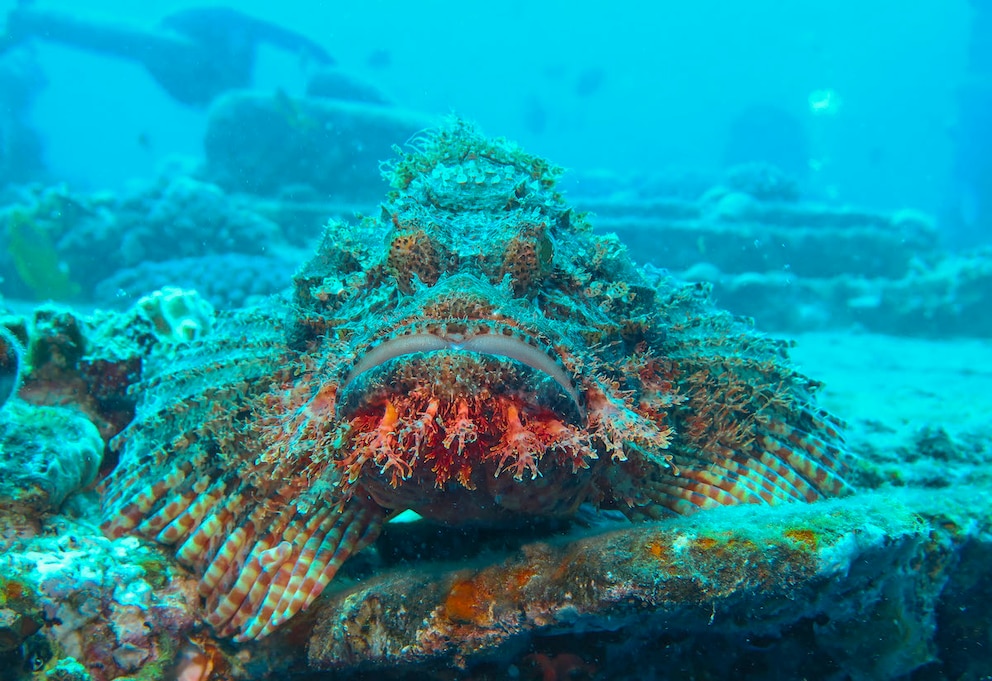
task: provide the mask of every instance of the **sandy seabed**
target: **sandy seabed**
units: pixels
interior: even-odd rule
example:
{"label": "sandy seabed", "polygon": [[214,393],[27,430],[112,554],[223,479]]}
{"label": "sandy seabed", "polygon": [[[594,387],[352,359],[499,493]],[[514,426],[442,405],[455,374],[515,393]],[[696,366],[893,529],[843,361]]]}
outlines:
{"label": "sandy seabed", "polygon": [[981,339],[930,340],[869,334],[807,333],[798,337],[791,356],[803,372],[825,384],[819,398],[825,407],[848,422],[853,443],[870,431],[875,438],[887,434],[898,438],[927,425],[940,426],[952,435],[989,433],[992,428],[992,341]]}

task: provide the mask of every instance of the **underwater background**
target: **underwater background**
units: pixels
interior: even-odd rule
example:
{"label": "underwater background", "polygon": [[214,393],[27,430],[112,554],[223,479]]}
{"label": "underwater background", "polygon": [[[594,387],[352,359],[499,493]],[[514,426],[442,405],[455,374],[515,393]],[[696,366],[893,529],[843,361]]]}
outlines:
{"label": "underwater background", "polygon": [[[870,208],[911,207],[935,214],[940,209],[952,180],[954,146],[972,136],[969,146],[982,146],[972,132],[961,132],[960,94],[978,57],[968,60],[973,9],[968,2],[805,3],[793,6],[773,1],[739,4],[716,1],[647,9],[641,2],[619,3],[610,7],[564,3],[360,3],[332,7],[323,3],[240,3],[232,6],[308,35],[328,50],[343,70],[377,87],[398,105],[434,115],[456,112],[569,168],[657,173],[662,170],[715,172],[760,153],[789,173],[810,179],[810,188]],[[40,76],[49,84],[39,88],[30,118],[45,133],[47,161],[58,176],[92,188],[117,188],[133,177],[149,177],[166,154],[199,155],[206,121],[203,111],[181,106],[137,66],[43,41],[34,49]],[[299,68],[298,55],[262,45],[255,71],[255,84],[301,94],[307,72]],[[86,4],[89,14],[150,27],[165,16],[197,3],[143,2],[139,7],[109,1]],[[733,129],[769,109],[763,130]],[[809,99],[833,91],[837,103],[820,111]],[[46,2],[43,7],[71,11],[79,8],[72,2]]]}
{"label": "underwater background", "polygon": [[992,679],[992,76],[992,0],[698,3],[588,2],[200,2],[25,0],[0,7],[0,681],[30,679]]}

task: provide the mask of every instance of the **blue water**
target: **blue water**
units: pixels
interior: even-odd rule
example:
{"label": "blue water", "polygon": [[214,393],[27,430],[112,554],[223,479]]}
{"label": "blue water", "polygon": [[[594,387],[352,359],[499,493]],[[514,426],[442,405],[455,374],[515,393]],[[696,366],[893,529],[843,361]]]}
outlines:
{"label": "blue water", "polygon": [[[733,120],[751,107],[768,105],[793,116],[805,135],[814,187],[822,194],[860,205],[939,211],[944,205],[952,175],[956,105],[955,88],[965,75],[970,12],[966,0],[788,2],[764,0],[743,3],[715,0],[687,3],[527,1],[485,2],[256,2],[232,3],[238,8],[302,32],[325,46],[344,68],[377,84],[401,106],[437,114],[452,111],[479,122],[489,133],[505,135],[567,167],[648,170],[663,168],[716,170],[722,165]],[[50,44],[37,44],[36,55],[47,82],[31,111],[31,120],[45,137],[47,162],[57,175],[90,188],[118,188],[131,178],[151,176],[164,155],[198,153],[205,114],[173,102],[138,66]],[[197,3],[94,0],[85,4],[87,14],[150,26],[163,16]],[[293,55],[264,49],[256,73],[257,87],[300,92],[305,81]],[[815,115],[810,109],[810,94],[832,89],[842,101],[835,115]],[[79,11],[74,0],[49,0],[42,7]]]}

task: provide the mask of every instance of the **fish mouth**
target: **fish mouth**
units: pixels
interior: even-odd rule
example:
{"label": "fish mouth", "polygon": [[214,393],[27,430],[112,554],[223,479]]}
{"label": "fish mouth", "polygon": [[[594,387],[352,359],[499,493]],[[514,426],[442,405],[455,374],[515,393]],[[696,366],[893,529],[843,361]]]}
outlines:
{"label": "fish mouth", "polygon": [[548,342],[515,326],[490,320],[419,322],[402,327],[360,354],[341,382],[337,413],[340,421],[336,460],[349,486],[358,483],[384,507],[424,509],[428,499],[456,488],[483,492],[494,506],[522,510],[549,503],[547,494],[530,494],[526,490],[550,484],[571,488],[576,473],[589,467],[599,456],[587,428],[582,395],[575,380]]}
{"label": "fish mouth", "polygon": [[413,324],[398,330],[360,355],[342,382],[342,412],[347,413],[372,394],[418,389],[418,385],[431,385],[443,398],[452,399],[488,391],[494,394],[516,393],[522,396],[529,392],[532,399],[577,421],[584,420],[585,412],[582,396],[575,381],[551,346],[515,327],[489,322],[468,325],[463,321],[453,320],[446,322],[432,322],[428,325]]}

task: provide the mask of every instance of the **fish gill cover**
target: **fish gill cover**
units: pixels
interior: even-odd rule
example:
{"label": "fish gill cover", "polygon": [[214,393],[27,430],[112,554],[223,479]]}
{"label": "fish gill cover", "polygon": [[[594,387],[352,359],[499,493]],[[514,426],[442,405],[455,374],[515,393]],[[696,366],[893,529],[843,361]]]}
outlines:
{"label": "fish gill cover", "polygon": [[587,217],[572,210],[555,188],[560,169],[502,139],[490,139],[458,119],[424,135],[384,169],[393,189],[378,214],[353,225],[331,221],[316,254],[295,276],[293,298],[222,316],[211,336],[153,359],[141,385],[137,419],[114,441],[121,461],[106,484],[104,531],[113,538],[132,532],[174,547],[178,559],[199,574],[207,621],[219,635],[243,640],[265,637],[317,598],[345,560],[373,541],[389,514],[409,509],[445,523],[488,522],[571,514],[583,503],[620,511],[630,519],[657,518],[728,504],[808,501],[845,492],[843,448],[838,424],[812,401],[816,384],[790,367],[785,344],[756,334],[748,323],[712,306],[706,286],[648,280],[615,237],[594,235]]}

